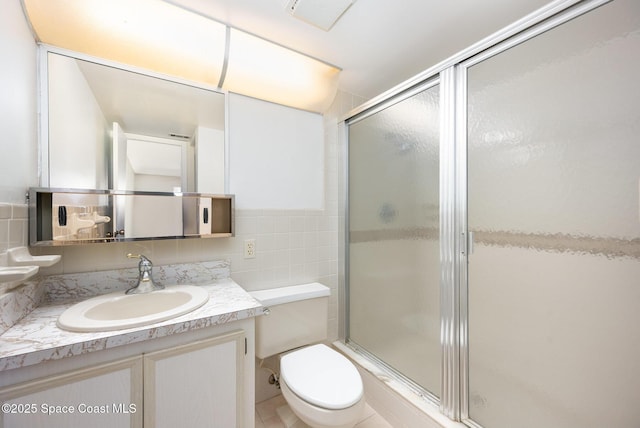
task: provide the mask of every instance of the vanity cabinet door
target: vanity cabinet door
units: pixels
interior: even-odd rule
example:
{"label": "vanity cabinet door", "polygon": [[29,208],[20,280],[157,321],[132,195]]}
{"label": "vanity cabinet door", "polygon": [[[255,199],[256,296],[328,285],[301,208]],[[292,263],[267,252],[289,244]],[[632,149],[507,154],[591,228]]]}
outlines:
{"label": "vanity cabinet door", "polygon": [[142,357],[138,356],[57,375],[50,376],[0,389],[0,401],[3,407],[0,413],[0,427],[11,428],[57,428],[80,427],[102,428],[125,427],[142,427]]}
{"label": "vanity cabinet door", "polygon": [[245,352],[245,331],[239,330],[216,337],[151,353],[144,355],[144,395],[145,411],[144,420],[145,428],[205,427],[218,428],[243,427],[243,360]]}

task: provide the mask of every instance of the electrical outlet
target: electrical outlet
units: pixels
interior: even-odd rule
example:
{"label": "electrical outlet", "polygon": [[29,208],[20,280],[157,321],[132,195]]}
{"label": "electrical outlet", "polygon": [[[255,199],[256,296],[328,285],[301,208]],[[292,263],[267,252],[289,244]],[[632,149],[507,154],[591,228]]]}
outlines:
{"label": "electrical outlet", "polygon": [[246,239],[244,242],[244,258],[255,258],[256,254],[256,250],[255,241],[254,239]]}

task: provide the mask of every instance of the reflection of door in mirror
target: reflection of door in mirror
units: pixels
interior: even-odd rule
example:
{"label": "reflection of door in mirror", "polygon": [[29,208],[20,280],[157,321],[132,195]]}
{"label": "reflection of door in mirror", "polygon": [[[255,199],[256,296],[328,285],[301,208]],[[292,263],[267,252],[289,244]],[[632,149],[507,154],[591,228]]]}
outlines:
{"label": "reflection of door in mirror", "polygon": [[[177,194],[187,187],[187,149],[188,143],[169,139],[126,133],[122,126],[114,121],[112,137],[112,166],[115,190],[162,192],[172,192]],[[173,198],[136,195],[121,199],[121,203],[115,204],[115,218],[119,219],[120,227],[125,229],[124,237],[131,238],[154,236],[182,236],[182,202],[180,197]],[[167,213],[175,222],[157,221],[157,210]]]}
{"label": "reflection of door in mirror", "polygon": [[114,121],[113,128],[113,146],[112,144],[114,181],[113,185],[115,190],[170,192],[182,192],[188,188],[187,183],[187,151],[188,142],[179,141],[142,135],[127,134],[118,123]]}
{"label": "reflection of door in mirror", "polygon": [[[186,184],[186,145],[181,142],[141,136],[127,135],[126,142],[127,163],[126,182],[127,189],[136,191],[140,190],[149,191],[180,193]],[[182,201],[181,197],[151,196],[142,196],[136,195],[128,198],[127,211],[125,218],[125,237],[131,238],[153,236],[157,234],[164,236],[182,236]],[[157,210],[168,213],[173,222],[158,221]]]}

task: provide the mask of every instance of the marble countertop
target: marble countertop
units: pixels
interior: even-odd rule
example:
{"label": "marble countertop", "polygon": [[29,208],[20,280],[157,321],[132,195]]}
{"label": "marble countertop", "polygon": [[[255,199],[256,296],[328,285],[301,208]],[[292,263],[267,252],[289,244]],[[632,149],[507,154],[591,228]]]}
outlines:
{"label": "marble countertop", "polygon": [[257,316],[263,313],[262,305],[250,296],[246,291],[231,279],[219,279],[214,282],[201,286],[209,291],[210,299],[205,305],[187,314],[168,320],[134,328],[105,332],[94,332],[82,333],[66,331],[57,327],[56,322],[58,316],[74,303],[55,304],[38,307],[0,336],[0,371],[38,364],[46,361],[59,359],[144,341]]}

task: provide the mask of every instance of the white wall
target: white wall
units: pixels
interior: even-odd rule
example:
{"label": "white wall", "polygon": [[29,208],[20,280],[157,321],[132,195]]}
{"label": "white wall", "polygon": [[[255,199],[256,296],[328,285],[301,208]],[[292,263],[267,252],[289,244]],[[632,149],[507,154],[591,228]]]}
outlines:
{"label": "white wall", "polygon": [[27,25],[19,0],[0,0],[0,56],[2,63],[0,71],[0,127],[2,134],[0,141],[0,202],[24,203],[27,188],[38,184],[37,180],[36,85],[36,45]]}
{"label": "white wall", "polygon": [[324,205],[324,165],[323,124],[321,115],[307,112],[232,93],[229,97],[230,149],[230,192],[236,194],[236,204],[237,208],[256,209],[322,209]]}
{"label": "white wall", "polygon": [[48,66],[50,75],[48,91],[50,106],[55,107],[49,109],[49,127],[50,145],[49,158],[50,178],[49,187],[101,189],[106,188],[108,180],[105,166],[108,162],[104,155],[108,153],[107,146],[111,141],[109,134],[110,128],[90,87],[76,62],[59,55],[49,55]]}
{"label": "white wall", "polygon": [[200,126],[197,129],[195,142],[196,166],[197,179],[196,177],[197,192],[202,193],[221,194],[225,194],[225,173],[223,160],[225,159],[225,138],[224,131]]}

